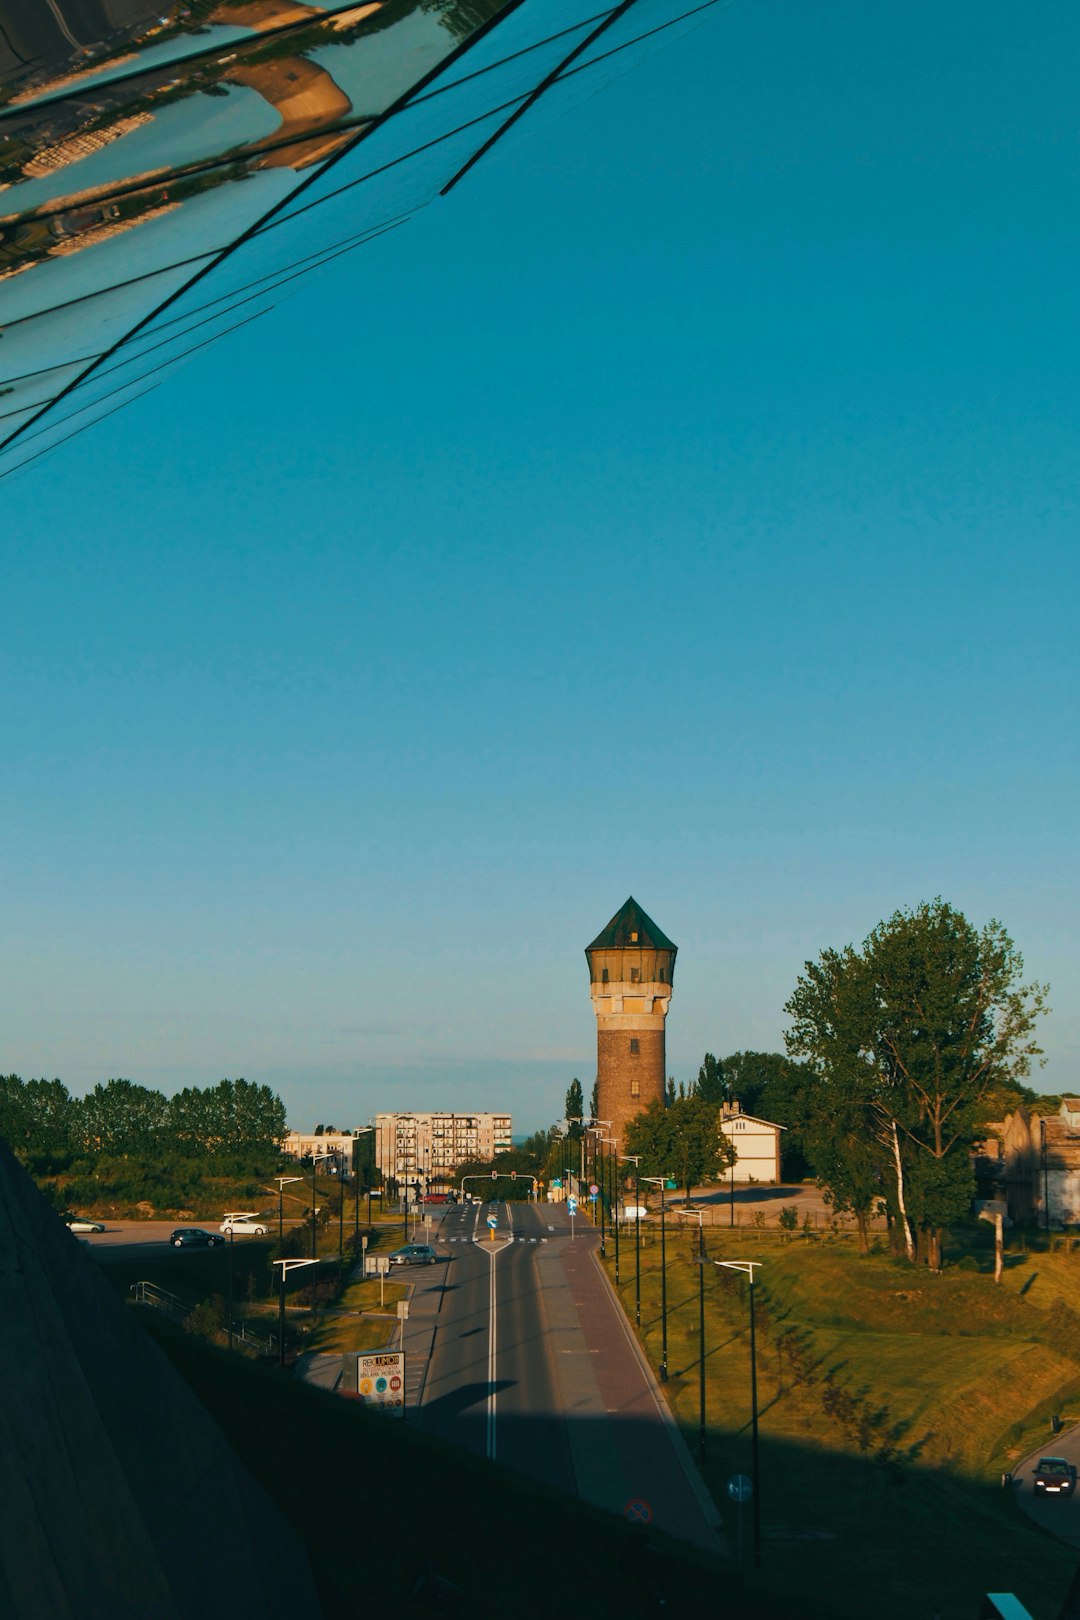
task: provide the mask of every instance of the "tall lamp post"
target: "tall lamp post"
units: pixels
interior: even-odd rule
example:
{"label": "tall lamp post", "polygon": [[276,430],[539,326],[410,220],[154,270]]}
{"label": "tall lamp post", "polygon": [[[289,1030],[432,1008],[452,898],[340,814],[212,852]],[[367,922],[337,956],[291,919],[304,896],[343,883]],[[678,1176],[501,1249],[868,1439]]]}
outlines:
{"label": "tall lamp post", "polygon": [[675,1184],[671,1177],[644,1177],[645,1182],[659,1185],[661,1193],[661,1302],[662,1324],[662,1352],[659,1370],[661,1383],[666,1383],[668,1379],[667,1310],[666,1269],[666,1206],[665,1195],[669,1182],[673,1188]]}
{"label": "tall lamp post", "polygon": [[609,1158],[612,1174],[612,1208],[611,1223],[614,1231],[615,1249],[615,1284],[618,1288],[620,1281],[620,1240],[618,1216],[618,1163],[617,1140],[604,1138],[604,1142],[612,1149]]}
{"label": "tall lamp post", "polygon": [[760,1568],[761,1558],[760,1495],[759,1446],[756,1364],[754,1287],[755,1283],[755,1270],[761,1266],[762,1262],[717,1260],[712,1263],[719,1267],[740,1272],[749,1278],[749,1310],[752,1420],[753,1546],[755,1568]]}
{"label": "tall lamp post", "polygon": [[277,1189],[279,1212],[279,1251],[283,1245],[283,1189],[284,1185],[295,1183],[303,1180],[302,1176],[275,1176],[274,1179],[277,1185]]}
{"label": "tall lamp post", "polygon": [[[605,1139],[602,1133],[603,1127],[611,1127],[614,1121],[591,1118],[589,1128],[594,1137],[594,1150],[593,1169],[599,1189],[600,1215],[600,1252],[602,1257],[606,1257],[606,1240],[604,1198],[605,1193],[603,1144]],[[597,1162],[599,1158],[599,1174]]]}
{"label": "tall lamp post", "polygon": [[274,1261],[273,1266],[281,1268],[279,1278],[279,1366],[283,1369],[285,1365],[285,1281],[288,1271],[294,1268],[317,1264],[317,1261],[308,1259],[280,1259]]}
{"label": "tall lamp post", "polygon": [[631,1155],[625,1154],[621,1157],[627,1162],[632,1162],[635,1167],[635,1325],[640,1329],[641,1317],[640,1257],[641,1253],[640,1236],[640,1179],[639,1175],[640,1155]]}
{"label": "tall lamp post", "polygon": [[318,1162],[333,1159],[333,1154],[313,1154],[311,1169],[312,1217],[311,1259],[317,1259],[316,1189],[316,1171]]}
{"label": "tall lamp post", "polygon": [[699,1276],[698,1301],[699,1351],[699,1459],[703,1464],[706,1459],[706,1361],[704,1291],[704,1279],[706,1259],[705,1253],[702,1209],[682,1209],[679,1214],[688,1219],[696,1219],[699,1232],[697,1261]]}

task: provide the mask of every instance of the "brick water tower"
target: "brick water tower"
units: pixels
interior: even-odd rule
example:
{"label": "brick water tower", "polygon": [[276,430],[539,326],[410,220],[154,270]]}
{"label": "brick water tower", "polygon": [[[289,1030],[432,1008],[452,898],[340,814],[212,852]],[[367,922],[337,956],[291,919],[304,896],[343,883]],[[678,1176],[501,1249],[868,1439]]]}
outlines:
{"label": "brick water tower", "polygon": [[590,990],[597,1023],[597,1071],[599,1118],[611,1122],[610,1132],[621,1147],[626,1123],[655,1100],[663,1101],[665,1088],[665,1024],[671,993],[677,948],[631,897],[586,949],[590,972]]}

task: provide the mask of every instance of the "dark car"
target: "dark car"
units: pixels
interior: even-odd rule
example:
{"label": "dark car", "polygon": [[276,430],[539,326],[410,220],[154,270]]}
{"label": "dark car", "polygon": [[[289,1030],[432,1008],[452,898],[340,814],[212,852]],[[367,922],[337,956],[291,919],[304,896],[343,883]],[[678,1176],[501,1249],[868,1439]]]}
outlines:
{"label": "dark car", "polygon": [[389,1255],[389,1262],[391,1266],[397,1266],[427,1264],[435,1263],[439,1258],[436,1250],[429,1245],[417,1244],[408,1244]]}
{"label": "dark car", "polygon": [[185,1227],[176,1229],[172,1232],[169,1242],[175,1247],[192,1246],[206,1246],[210,1247],[222,1245],[225,1240],[222,1236],[208,1232],[200,1228]]}
{"label": "dark car", "polygon": [[1065,1459],[1055,1457],[1043,1457],[1034,1471],[1034,1488],[1036,1495],[1053,1494],[1072,1494],[1075,1489],[1077,1477],[1077,1468]]}

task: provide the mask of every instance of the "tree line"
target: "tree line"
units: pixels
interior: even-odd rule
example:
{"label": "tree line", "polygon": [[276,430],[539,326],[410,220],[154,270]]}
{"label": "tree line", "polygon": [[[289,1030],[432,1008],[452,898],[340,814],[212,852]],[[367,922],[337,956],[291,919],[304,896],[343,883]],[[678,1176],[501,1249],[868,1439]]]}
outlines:
{"label": "tree line", "polygon": [[0,1134],[22,1160],[55,1165],[70,1157],[142,1157],[150,1155],[211,1156],[259,1156],[276,1153],[287,1131],[285,1105],[268,1086],[228,1078],[208,1088],[187,1087],[171,1097],[123,1078],[96,1084],[84,1097],[73,1097],[60,1079],[23,1081],[18,1075],[0,1076]]}

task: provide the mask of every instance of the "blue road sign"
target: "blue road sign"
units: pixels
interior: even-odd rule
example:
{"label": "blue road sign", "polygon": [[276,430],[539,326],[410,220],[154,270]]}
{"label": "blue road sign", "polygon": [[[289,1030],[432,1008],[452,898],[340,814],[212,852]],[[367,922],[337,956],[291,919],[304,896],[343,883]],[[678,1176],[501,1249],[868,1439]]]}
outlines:
{"label": "blue road sign", "polygon": [[589,1201],[595,1203],[599,1196],[597,1192],[590,1192],[589,1197]]}
{"label": "blue road sign", "polygon": [[567,1198],[567,1208],[570,1216],[575,1216],[578,1208],[578,1201],[575,1195]]}
{"label": "blue road sign", "polygon": [[750,1500],[753,1494],[753,1483],[749,1476],[741,1475],[735,1475],[730,1477],[727,1483],[727,1491],[730,1498],[738,1503]]}
{"label": "blue road sign", "polygon": [[498,1224],[497,1216],[489,1215],[486,1219],[486,1223],[489,1228],[493,1230],[497,1228]]}
{"label": "blue road sign", "polygon": [[652,1518],[652,1509],[650,1503],[640,1498],[630,1499],[626,1505],[624,1511],[626,1519],[631,1523],[648,1524]]}
{"label": "blue road sign", "polygon": [[561,1189],[563,1184],[561,1178],[557,1177],[553,1179],[551,1184],[553,1188]]}

